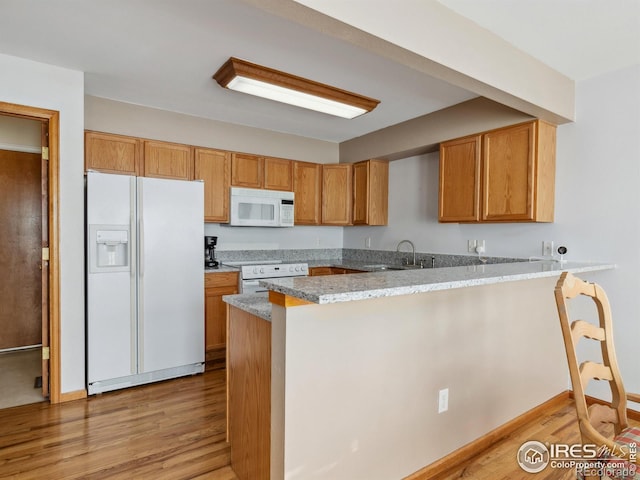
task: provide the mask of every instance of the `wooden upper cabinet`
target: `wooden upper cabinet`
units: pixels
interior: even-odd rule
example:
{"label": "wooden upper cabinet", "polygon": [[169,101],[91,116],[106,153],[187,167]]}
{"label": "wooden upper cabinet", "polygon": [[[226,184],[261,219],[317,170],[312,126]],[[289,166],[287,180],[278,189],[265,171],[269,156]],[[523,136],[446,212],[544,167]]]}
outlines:
{"label": "wooden upper cabinet", "polygon": [[539,121],[493,131],[483,135],[483,195],[482,219],[486,221],[525,221],[552,222],[554,213],[556,130],[555,126]]}
{"label": "wooden upper cabinet", "polygon": [[388,221],[388,162],[380,160],[369,160],[353,164],[353,196],[354,200],[353,211],[353,225],[387,225]]}
{"label": "wooden upper cabinet", "polygon": [[296,161],[294,164],[294,200],[295,204],[294,213],[295,217],[294,222],[297,225],[318,225],[321,221],[322,176],[322,165],[313,163]]}
{"label": "wooden upper cabinet", "polygon": [[150,141],[148,140],[144,142],[143,172],[145,177],[150,177],[172,179],[189,180],[193,180],[193,149],[191,146],[157,141]]}
{"label": "wooden upper cabinet", "polygon": [[481,165],[481,135],[476,135],[446,142],[440,145],[439,176],[439,221],[444,222],[474,222],[480,219],[480,171]]}
{"label": "wooden upper cabinet", "polygon": [[329,225],[351,225],[353,197],[352,199],[352,164],[324,164],[322,168],[322,224]]}
{"label": "wooden upper cabinet", "polygon": [[534,121],[494,130],[474,136],[442,143],[440,147],[440,201],[439,218],[441,222],[529,222],[552,222],[554,215],[556,127],[543,121]]}
{"label": "wooden upper cabinet", "polygon": [[204,202],[205,222],[229,223],[229,209],[230,195],[229,191],[231,176],[231,153],[229,152],[211,149],[196,148],[194,154],[194,175],[195,179],[204,180]]}
{"label": "wooden upper cabinet", "polygon": [[263,188],[264,170],[264,158],[260,156],[238,153],[232,153],[232,170],[231,185],[239,187],[254,188],[258,189]]}
{"label": "wooden upper cabinet", "polygon": [[293,191],[293,161],[285,159],[272,158],[266,157],[264,160],[264,178],[263,187],[270,190],[289,191]]}
{"label": "wooden upper cabinet", "polygon": [[125,136],[88,131],[85,134],[85,170],[95,170],[107,173],[127,174],[135,176],[140,174],[141,166],[141,143],[139,139]]}

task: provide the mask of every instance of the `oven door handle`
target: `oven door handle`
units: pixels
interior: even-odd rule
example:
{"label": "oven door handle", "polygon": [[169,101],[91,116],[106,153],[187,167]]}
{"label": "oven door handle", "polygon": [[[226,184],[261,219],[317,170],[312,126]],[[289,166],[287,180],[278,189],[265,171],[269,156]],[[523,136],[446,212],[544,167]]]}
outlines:
{"label": "oven door handle", "polygon": [[259,284],[260,280],[244,280],[240,283],[242,283],[242,293],[257,293],[269,291],[265,287],[261,287]]}

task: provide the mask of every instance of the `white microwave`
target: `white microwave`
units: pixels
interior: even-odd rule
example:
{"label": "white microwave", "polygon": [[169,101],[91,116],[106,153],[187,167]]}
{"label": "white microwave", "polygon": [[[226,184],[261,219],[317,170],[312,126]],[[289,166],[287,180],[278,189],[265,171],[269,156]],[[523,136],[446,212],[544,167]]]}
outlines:
{"label": "white microwave", "polygon": [[230,187],[230,225],[235,226],[285,227],[294,227],[294,192]]}

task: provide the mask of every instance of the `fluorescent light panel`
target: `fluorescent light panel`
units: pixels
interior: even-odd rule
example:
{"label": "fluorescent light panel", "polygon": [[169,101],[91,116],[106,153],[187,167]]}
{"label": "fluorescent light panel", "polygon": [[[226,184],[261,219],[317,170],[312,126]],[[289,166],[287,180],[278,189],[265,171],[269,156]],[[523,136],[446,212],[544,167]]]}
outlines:
{"label": "fluorescent light panel", "polygon": [[219,69],[213,77],[222,87],[297,106],[349,119],[354,118],[370,111],[378,105],[379,101],[330,86],[241,60],[232,57]]}
{"label": "fluorescent light panel", "polygon": [[227,88],[276,101],[349,119],[359,116],[367,112],[364,108],[357,107],[316,96],[278,86],[261,81],[243,77],[235,77],[232,81],[227,84]]}

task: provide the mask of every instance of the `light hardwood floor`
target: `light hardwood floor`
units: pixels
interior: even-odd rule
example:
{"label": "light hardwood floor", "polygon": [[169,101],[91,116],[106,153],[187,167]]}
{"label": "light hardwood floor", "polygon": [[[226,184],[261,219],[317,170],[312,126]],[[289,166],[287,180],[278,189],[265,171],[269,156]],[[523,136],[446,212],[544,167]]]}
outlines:
{"label": "light hardwood floor", "polygon": [[[0,410],[0,479],[134,479],[173,480],[188,479],[239,480],[229,466],[230,452],[225,439],[225,369],[207,371],[203,374],[104,394],[59,405],[41,403]],[[521,444],[528,440],[575,443],[579,440],[573,401],[568,400],[557,407],[456,468],[432,480],[472,479],[477,480],[562,480],[573,478],[571,471],[548,469],[538,474],[526,474],[516,464],[516,453]]]}
{"label": "light hardwood floor", "polygon": [[0,410],[0,478],[33,479],[165,479],[170,480],[191,479],[238,480],[229,466],[229,448],[225,440],[225,370],[214,370],[201,375],[107,393],[85,399],[57,405],[42,403]]}

